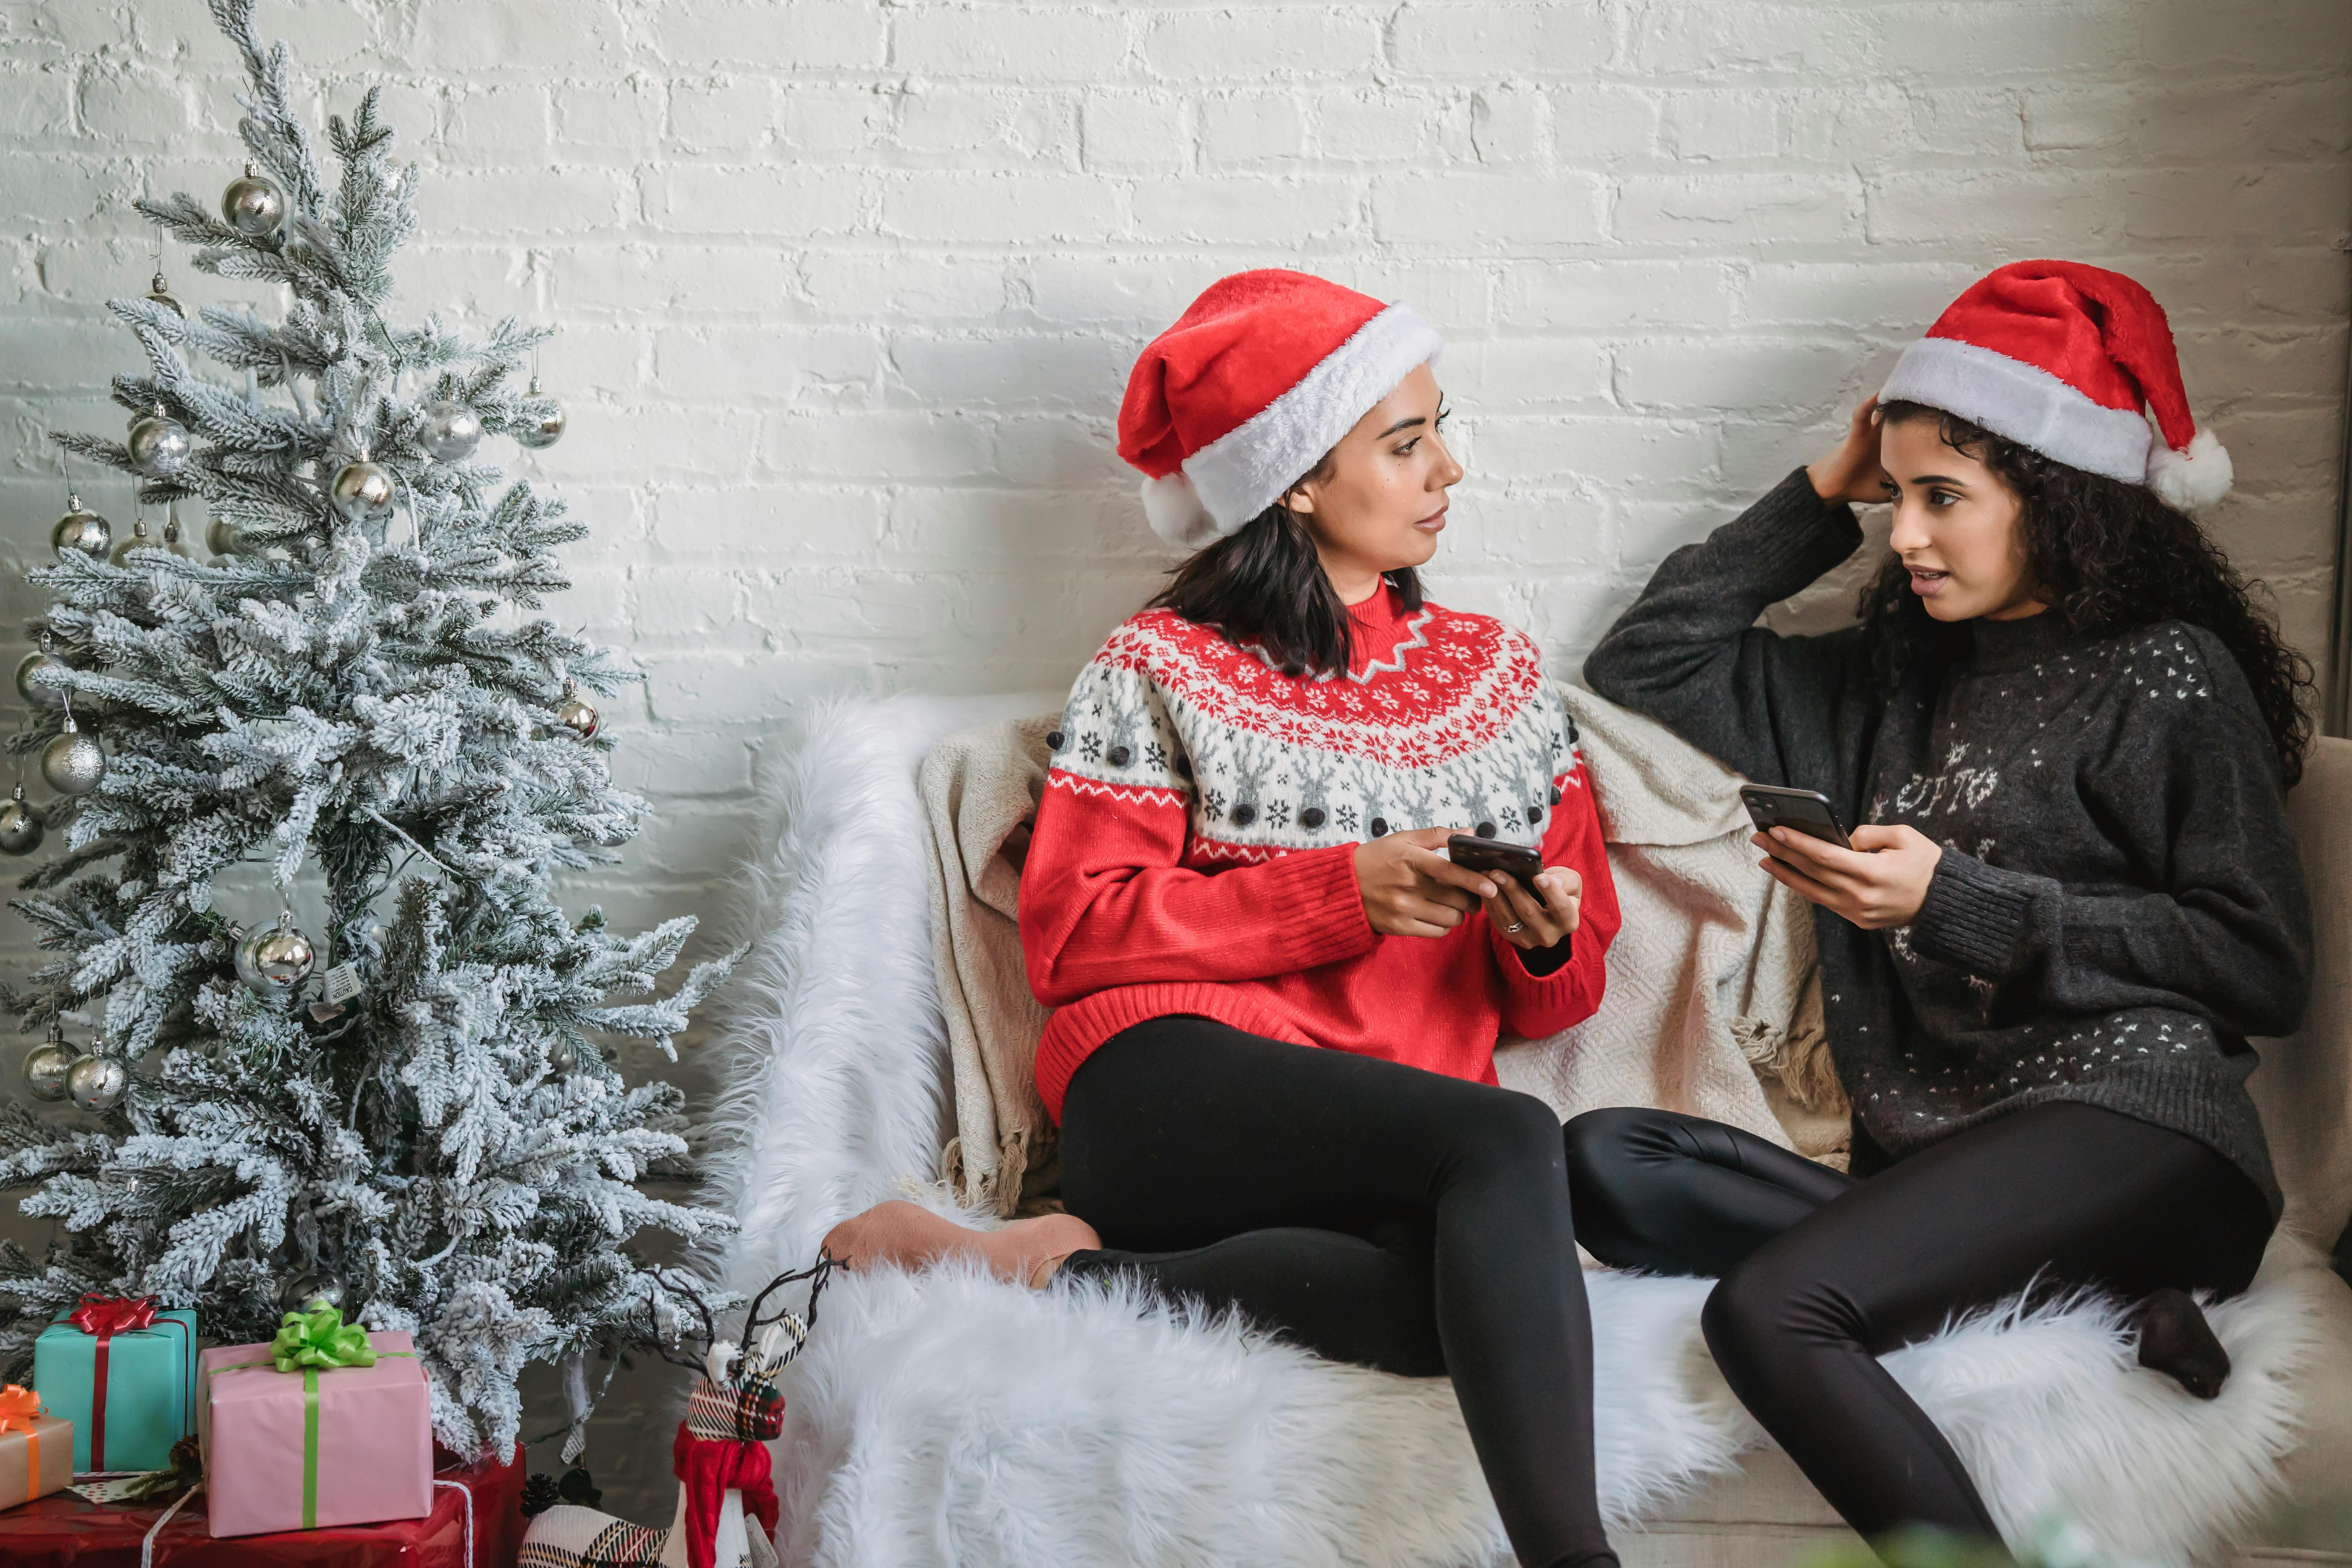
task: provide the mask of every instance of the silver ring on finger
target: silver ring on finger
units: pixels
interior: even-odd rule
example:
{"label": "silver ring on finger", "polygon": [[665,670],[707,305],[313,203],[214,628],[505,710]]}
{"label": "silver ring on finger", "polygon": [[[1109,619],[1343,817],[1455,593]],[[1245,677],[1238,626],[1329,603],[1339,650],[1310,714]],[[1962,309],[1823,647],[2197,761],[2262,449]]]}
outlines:
{"label": "silver ring on finger", "polygon": [[1504,929],[1505,934],[1515,934],[1521,931],[1525,928],[1525,922],[1521,921],[1515,921]]}

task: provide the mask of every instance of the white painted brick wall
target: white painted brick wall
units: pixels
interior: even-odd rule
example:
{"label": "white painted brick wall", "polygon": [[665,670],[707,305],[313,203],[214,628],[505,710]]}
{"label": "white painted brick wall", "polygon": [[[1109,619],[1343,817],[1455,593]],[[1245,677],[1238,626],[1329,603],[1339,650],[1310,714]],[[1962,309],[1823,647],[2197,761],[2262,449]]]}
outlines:
{"label": "white painted brick wall", "polygon": [[[580,890],[629,922],[703,908],[748,842],[760,759],[793,705],[826,691],[1058,687],[1170,562],[1146,532],[1110,427],[1133,350],[1214,276],[1248,265],[1291,264],[1417,303],[1450,337],[1444,368],[1470,472],[1435,576],[1444,597],[1528,625],[1567,672],[1659,558],[1809,457],[1933,312],[1978,270],[2020,255],[2063,254],[2131,270],[2172,309],[2195,403],[2235,452],[2242,485],[2215,525],[2242,564],[2273,582],[2293,635],[2316,654],[2326,616],[2352,234],[2352,8],[2342,0],[1612,0],[1228,5],[811,0],[270,0],[263,13],[338,110],[375,81],[426,177],[399,308],[481,320],[509,311],[561,326],[544,375],[572,413],[567,440],[530,463],[595,526],[559,614],[637,652],[653,678],[611,714],[624,775],[657,810],[628,867]],[[142,191],[216,194],[237,164],[231,58],[195,0],[0,0],[0,491],[10,573],[37,559],[58,506],[47,430],[120,427],[102,379],[138,357],[100,302],[143,289],[151,264],[129,200]],[[599,1462],[619,1504],[649,1517],[665,1506],[659,1442],[606,1443]],[[173,259],[173,287],[191,301],[251,298]],[[128,486],[106,478],[87,495],[127,526]],[[0,603],[11,628],[34,608],[18,584]],[[28,958],[11,921],[0,963]]]}

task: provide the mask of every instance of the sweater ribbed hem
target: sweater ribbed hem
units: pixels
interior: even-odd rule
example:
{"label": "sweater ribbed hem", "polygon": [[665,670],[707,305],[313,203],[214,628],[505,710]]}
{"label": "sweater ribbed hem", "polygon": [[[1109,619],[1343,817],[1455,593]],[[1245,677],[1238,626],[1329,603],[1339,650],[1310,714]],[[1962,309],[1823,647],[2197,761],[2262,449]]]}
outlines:
{"label": "sweater ribbed hem", "polygon": [[1039,1042],[1034,1070],[1039,1096],[1058,1127],[1070,1078],[1096,1049],[1126,1028],[1158,1017],[1197,1015],[1249,1033],[1306,1046],[1316,1045],[1282,1015],[1259,1004],[1250,993],[1218,983],[1171,983],[1121,987],[1095,994],[1053,1013]]}
{"label": "sweater ribbed hem", "polygon": [[2046,879],[1991,867],[1974,858],[1947,847],[1937,863],[1927,893],[1910,929],[1915,951],[1958,965],[1985,979],[2004,978],[2011,973],[2032,900]]}
{"label": "sweater ribbed hem", "polygon": [[1851,505],[1824,501],[1813,489],[1806,468],[1799,468],[1733,522],[1717,531],[1716,541],[1729,542],[1752,558],[1756,570],[1750,580],[1774,601],[1798,592],[1852,554],[1862,542],[1862,531]]}
{"label": "sweater ribbed hem", "polygon": [[1355,844],[1294,852],[1263,868],[1263,888],[1279,920],[1282,963],[1276,973],[1302,971],[1362,955],[1371,950],[1377,939],[1364,908],[1353,863]]}

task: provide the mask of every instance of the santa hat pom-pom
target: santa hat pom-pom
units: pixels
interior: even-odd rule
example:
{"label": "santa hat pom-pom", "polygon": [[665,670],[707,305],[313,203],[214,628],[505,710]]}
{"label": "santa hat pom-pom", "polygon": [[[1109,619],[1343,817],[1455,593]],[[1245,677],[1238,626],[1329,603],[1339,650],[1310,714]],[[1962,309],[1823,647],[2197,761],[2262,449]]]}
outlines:
{"label": "santa hat pom-pom", "polygon": [[2231,461],[2227,451],[2209,429],[2199,429],[2185,453],[2173,449],[2159,437],[2152,442],[2147,474],[2148,486],[2160,500],[2180,511],[2194,512],[2219,501],[2231,488],[2234,478]]}
{"label": "santa hat pom-pom", "polygon": [[1140,493],[1150,525],[1157,535],[1172,545],[1190,550],[1202,549],[1222,535],[1187,476],[1181,469],[1162,477],[1143,479]]}

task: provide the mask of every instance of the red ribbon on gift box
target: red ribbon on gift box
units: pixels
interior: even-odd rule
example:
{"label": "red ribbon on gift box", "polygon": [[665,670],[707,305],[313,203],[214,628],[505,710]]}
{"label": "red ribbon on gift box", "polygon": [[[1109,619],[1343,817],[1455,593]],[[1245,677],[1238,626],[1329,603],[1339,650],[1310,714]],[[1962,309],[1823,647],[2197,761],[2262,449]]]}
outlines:
{"label": "red ribbon on gift box", "polygon": [[95,1336],[90,1443],[90,1460],[92,1470],[105,1471],[104,1444],[110,1338],[117,1333],[139,1331],[152,1326],[156,1309],[153,1296],[108,1298],[93,1292],[85,1294],[68,1321],[84,1332]]}

